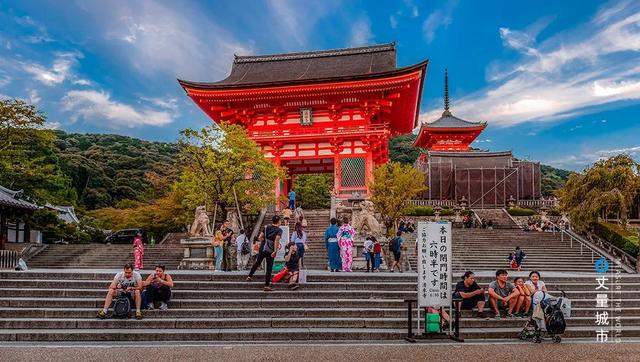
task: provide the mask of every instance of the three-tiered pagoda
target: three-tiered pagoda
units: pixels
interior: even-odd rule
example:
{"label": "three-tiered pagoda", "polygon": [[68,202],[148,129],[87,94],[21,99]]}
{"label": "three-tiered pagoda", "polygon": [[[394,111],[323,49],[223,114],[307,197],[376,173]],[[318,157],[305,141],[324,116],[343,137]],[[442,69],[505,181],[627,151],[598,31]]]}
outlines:
{"label": "three-tiered pagoda", "polygon": [[392,44],[321,51],[251,56],[235,56],[230,75],[225,79],[211,83],[206,83],[178,80],[186,93],[215,123],[227,122],[245,127],[250,138],[257,142],[264,154],[276,164],[286,167],[289,176],[276,184],[276,197],[290,189],[296,175],[308,173],[334,173],[334,189],[340,198],[348,198],[355,194],[368,195],[367,183],[371,180],[374,166],[388,161],[388,137],[411,132],[417,125],[422,89],[428,61],[405,67],[396,67],[396,45]]}

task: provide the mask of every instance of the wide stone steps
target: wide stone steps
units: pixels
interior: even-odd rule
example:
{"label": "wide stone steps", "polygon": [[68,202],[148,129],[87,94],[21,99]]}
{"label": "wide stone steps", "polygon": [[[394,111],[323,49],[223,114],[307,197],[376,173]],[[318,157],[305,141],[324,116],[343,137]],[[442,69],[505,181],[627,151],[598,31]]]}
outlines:
{"label": "wide stone steps", "polygon": [[[144,320],[98,319],[94,315],[102,305],[107,286],[115,271],[80,272],[71,270],[49,271],[34,270],[26,272],[0,271],[0,339],[8,341],[255,341],[322,340],[396,340],[404,337],[407,313],[404,299],[416,297],[416,275],[407,273],[326,273],[310,272],[307,283],[297,291],[289,291],[283,283],[275,284],[273,292],[266,293],[261,290],[261,275],[256,275],[255,282],[246,282],[242,273],[212,273],[177,271],[172,274],[176,283],[168,311],[144,311]],[[578,338],[594,336],[594,316],[596,312],[596,275],[556,274],[543,272],[543,277],[552,295],[560,295],[563,289],[572,301],[573,314],[563,338]],[[525,319],[479,319],[464,311],[460,330],[465,340],[514,338],[524,325]],[[640,336],[640,296],[637,292],[640,282],[640,276],[620,275],[620,293],[614,296],[622,298],[619,312],[626,337]],[[477,276],[478,283],[485,288],[494,277],[484,271]]]}

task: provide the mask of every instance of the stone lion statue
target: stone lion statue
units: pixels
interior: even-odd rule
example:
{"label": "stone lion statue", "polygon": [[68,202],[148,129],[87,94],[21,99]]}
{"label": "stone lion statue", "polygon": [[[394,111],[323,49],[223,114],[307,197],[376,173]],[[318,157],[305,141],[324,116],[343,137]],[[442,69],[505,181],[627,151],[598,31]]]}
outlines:
{"label": "stone lion statue", "polygon": [[368,200],[364,200],[359,203],[359,211],[354,210],[352,221],[352,225],[358,232],[363,233],[367,230],[370,234],[375,235],[381,235],[382,232],[380,224],[375,217],[375,208],[373,202]]}
{"label": "stone lion statue", "polygon": [[209,228],[209,218],[206,212],[206,206],[198,206],[195,211],[195,216],[194,221],[188,233],[192,236],[208,236],[212,235],[211,231]]}

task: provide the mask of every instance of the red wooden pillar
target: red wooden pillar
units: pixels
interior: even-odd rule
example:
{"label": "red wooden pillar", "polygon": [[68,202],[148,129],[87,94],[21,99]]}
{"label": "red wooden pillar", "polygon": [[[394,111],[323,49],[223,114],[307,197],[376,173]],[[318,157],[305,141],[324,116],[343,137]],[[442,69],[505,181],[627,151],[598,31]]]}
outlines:
{"label": "red wooden pillar", "polygon": [[334,154],[334,188],[339,198],[341,193],[342,177],[342,171],[341,158],[339,152]]}
{"label": "red wooden pillar", "polygon": [[[281,180],[279,177],[275,182],[275,193],[276,203],[275,207],[276,211],[280,211],[280,207],[281,199],[280,201],[281,191]],[[275,166],[278,167],[282,164],[281,163],[280,156],[281,154],[279,149],[274,149],[273,151],[274,157],[275,155],[274,162]]]}

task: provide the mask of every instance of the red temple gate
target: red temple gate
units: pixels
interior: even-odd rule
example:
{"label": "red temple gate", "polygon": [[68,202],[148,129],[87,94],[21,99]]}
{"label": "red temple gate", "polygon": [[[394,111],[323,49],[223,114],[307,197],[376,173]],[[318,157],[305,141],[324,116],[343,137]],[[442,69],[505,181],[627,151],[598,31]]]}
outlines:
{"label": "red temple gate", "polygon": [[368,195],[367,183],[371,180],[374,166],[388,161],[388,140],[391,135],[409,133],[417,124],[421,92],[427,65],[427,60],[409,67],[396,68],[396,50],[395,43],[375,46],[324,51],[258,56],[236,56],[230,74],[226,79],[212,83],[201,83],[178,80],[187,94],[214,122],[227,122],[244,126],[250,137],[259,144],[265,155],[276,164],[286,167],[289,179],[276,185],[276,197],[287,190],[297,174],[333,172],[335,191],[339,197],[350,197],[354,194]]}

